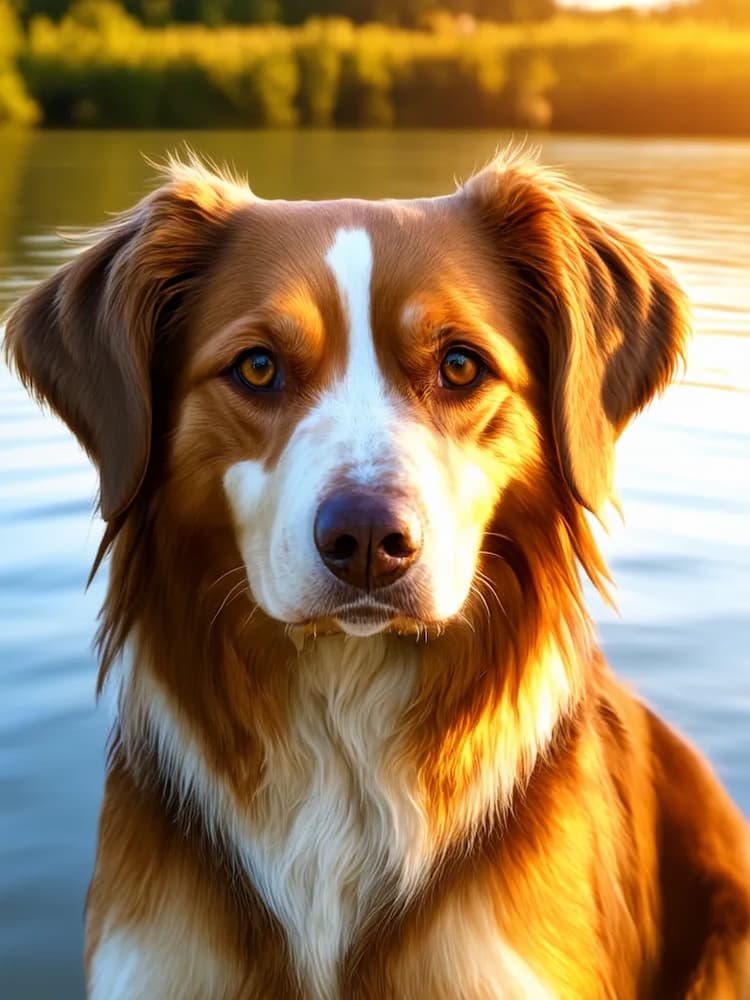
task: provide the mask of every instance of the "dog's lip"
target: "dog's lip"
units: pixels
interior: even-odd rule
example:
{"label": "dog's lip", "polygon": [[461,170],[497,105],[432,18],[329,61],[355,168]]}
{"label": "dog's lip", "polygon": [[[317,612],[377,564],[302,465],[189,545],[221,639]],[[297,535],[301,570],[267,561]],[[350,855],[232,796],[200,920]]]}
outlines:
{"label": "dog's lip", "polygon": [[384,620],[404,616],[405,612],[391,604],[364,597],[358,600],[352,600],[330,605],[325,605],[318,609],[310,609],[298,618],[287,623],[294,626],[305,627],[341,619],[345,620],[354,616],[376,618]]}
{"label": "dog's lip", "polygon": [[387,620],[399,616],[400,612],[391,605],[371,600],[363,600],[343,604],[331,611],[328,616],[337,620],[363,619],[372,620]]}
{"label": "dog's lip", "polygon": [[362,596],[341,595],[338,600],[325,601],[316,606],[308,607],[292,624],[304,627],[326,622],[356,618],[362,618],[384,620],[411,616],[404,608],[400,608],[393,602],[382,600],[370,593],[363,592]]}
{"label": "dog's lip", "polygon": [[[364,597],[359,600],[345,602],[327,610],[324,615],[311,616],[304,620],[288,626],[290,635],[295,643],[301,647],[307,636],[317,637],[344,632],[343,633],[368,635],[380,632],[394,632],[400,635],[418,635],[428,627],[427,623],[390,604]],[[359,633],[359,629],[365,630]]]}

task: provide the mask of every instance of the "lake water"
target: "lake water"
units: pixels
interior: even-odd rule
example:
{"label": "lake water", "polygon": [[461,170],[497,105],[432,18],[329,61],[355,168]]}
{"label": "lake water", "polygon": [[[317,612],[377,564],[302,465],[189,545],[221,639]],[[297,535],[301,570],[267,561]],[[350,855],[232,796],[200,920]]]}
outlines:
{"label": "lake water", "polygon": [[[736,800],[750,814],[750,208],[750,144],[540,137],[542,160],[560,166],[603,199],[612,215],[670,263],[692,297],[696,331],[686,375],[625,434],[619,451],[618,484],[626,517],[603,542],[618,586],[619,619],[592,600],[605,649],[616,669],[707,753]],[[89,648],[104,587],[101,577],[84,593],[84,585],[101,529],[91,510],[97,484],[89,463],[59,421],[40,413],[0,361],[0,996],[5,1000],[65,1000],[82,996],[82,917],[100,799],[108,712],[94,703],[96,667]],[[183,139],[174,133],[48,133],[0,134],[0,310],[70,252],[54,232],[98,224],[145,193],[153,173],[140,154],[158,157]],[[426,132],[374,133],[205,133],[188,137],[195,148],[246,172],[256,192],[266,197],[417,196],[447,192],[454,181],[482,164],[507,137],[493,132]]]}

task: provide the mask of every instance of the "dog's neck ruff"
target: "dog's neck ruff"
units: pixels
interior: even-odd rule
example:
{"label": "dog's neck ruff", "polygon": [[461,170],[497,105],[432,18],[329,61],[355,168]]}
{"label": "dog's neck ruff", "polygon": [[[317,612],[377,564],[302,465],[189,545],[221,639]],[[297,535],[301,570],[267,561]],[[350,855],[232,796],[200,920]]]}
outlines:
{"label": "dog's neck ruff", "polygon": [[514,699],[502,698],[466,732],[460,755],[467,774],[450,814],[437,816],[430,800],[429,778],[414,751],[409,719],[418,688],[424,646],[390,634],[360,639],[331,634],[306,642],[295,663],[283,730],[275,735],[259,733],[263,759],[260,778],[249,801],[241,801],[223,776],[215,771],[172,695],[160,684],[152,667],[132,645],[129,665],[123,672],[119,699],[121,747],[126,761],[136,769],[146,746],[177,808],[175,815],[200,813],[204,829],[242,871],[283,928],[300,982],[312,997],[337,997],[340,966],[364,918],[382,905],[397,909],[415,898],[447,848],[459,837],[472,837],[481,827],[507,814],[516,790],[528,780],[537,760],[549,745],[557,725],[576,699],[559,650],[551,644],[541,655],[532,689],[521,688]]}

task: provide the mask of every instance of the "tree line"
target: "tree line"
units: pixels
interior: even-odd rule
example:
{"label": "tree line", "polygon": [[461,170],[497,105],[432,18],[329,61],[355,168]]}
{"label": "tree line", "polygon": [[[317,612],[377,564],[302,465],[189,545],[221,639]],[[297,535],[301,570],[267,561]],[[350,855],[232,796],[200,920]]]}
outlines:
{"label": "tree line", "polygon": [[[343,17],[356,24],[374,22],[405,26],[414,26],[435,11],[452,15],[466,14],[476,19],[505,23],[519,21],[539,21],[553,16],[556,10],[556,0],[323,0],[124,0],[121,4],[129,13],[145,24],[159,25],[172,22],[201,23],[212,26],[228,23],[247,24],[278,23],[293,25],[301,24],[313,17]],[[77,0],[12,0],[17,12],[24,22],[39,14],[59,21]]]}
{"label": "tree line", "polygon": [[[501,23],[538,22],[552,17],[557,11],[557,0],[124,0],[121,4],[128,13],[146,25],[159,25],[173,22],[200,23],[207,25],[280,23],[291,25],[301,24],[313,17],[342,17],[356,24],[375,22],[408,27],[418,26],[433,14],[464,15],[482,21]],[[671,8],[661,9],[653,16],[668,18],[688,16],[741,23],[750,21],[750,0],[678,0]],[[39,14],[60,21],[77,0],[12,0],[11,4],[25,23]],[[628,0],[623,0],[621,8],[628,9]]]}

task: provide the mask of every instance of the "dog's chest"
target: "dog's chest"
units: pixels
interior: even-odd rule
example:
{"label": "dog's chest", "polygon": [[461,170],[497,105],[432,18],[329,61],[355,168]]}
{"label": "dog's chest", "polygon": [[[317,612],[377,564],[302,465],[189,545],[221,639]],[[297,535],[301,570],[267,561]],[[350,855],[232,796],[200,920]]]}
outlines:
{"label": "dog's chest", "polygon": [[309,996],[328,1000],[336,996],[339,967],[353,933],[386,882],[406,894],[419,880],[426,864],[426,817],[414,798],[414,776],[398,754],[401,747],[399,728],[413,693],[417,666],[417,650],[386,637],[361,641],[335,636],[315,640],[299,657],[283,737],[268,744],[264,782],[257,796],[244,849],[245,861],[261,896],[283,926],[296,969]]}

